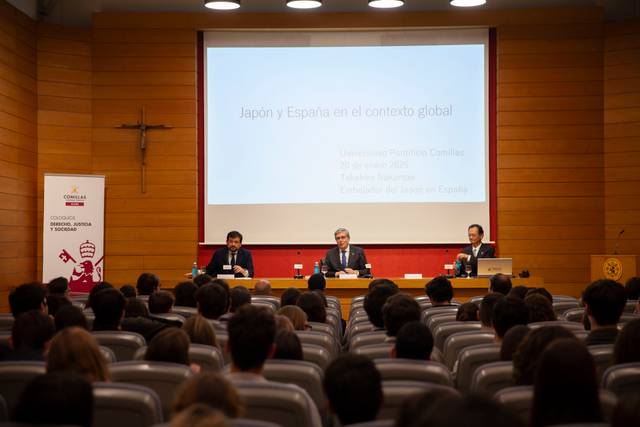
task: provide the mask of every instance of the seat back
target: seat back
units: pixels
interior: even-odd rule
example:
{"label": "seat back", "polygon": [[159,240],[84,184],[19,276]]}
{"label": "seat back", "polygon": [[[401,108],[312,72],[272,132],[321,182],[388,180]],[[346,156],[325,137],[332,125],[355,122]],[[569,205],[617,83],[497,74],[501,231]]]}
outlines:
{"label": "seat back", "polygon": [[462,392],[468,392],[470,389],[472,378],[476,370],[481,366],[485,364],[500,361],[500,344],[492,343],[468,346],[464,348],[459,352],[457,360],[458,364],[456,379],[456,388]]}
{"label": "seat back", "polygon": [[263,306],[264,307],[271,306],[269,307],[273,312],[277,311],[280,307],[280,300],[275,297],[265,296],[251,296],[251,305]]}
{"label": "seat back", "polygon": [[295,332],[298,336],[302,344],[311,344],[318,345],[325,348],[330,354],[335,355],[338,348],[338,344],[335,338],[330,334],[318,331],[304,331],[296,330]]}
{"label": "seat back", "polygon": [[122,331],[100,331],[92,333],[98,344],[109,348],[113,351],[118,361],[124,361],[133,360],[134,354],[138,349],[146,344],[144,337],[138,333]]}
{"label": "seat back", "polygon": [[312,427],[309,422],[310,409],[306,398],[299,388],[292,387],[288,385],[272,382],[263,382],[237,381],[233,382],[245,404],[244,417],[252,419],[271,422],[284,427]]}
{"label": "seat back", "polygon": [[579,307],[579,302],[576,300],[554,300],[552,304],[554,312],[558,315],[559,315],[570,309],[580,308]]}
{"label": "seat back", "polygon": [[487,396],[493,396],[497,391],[511,386],[513,382],[513,367],[512,362],[508,361],[496,362],[485,364],[476,369],[476,370],[472,377],[470,389],[471,391],[483,394]]}
{"label": "seat back", "polygon": [[472,330],[474,331],[458,332],[451,335],[444,342],[443,356],[445,365],[451,370],[453,370],[456,361],[461,350],[472,345],[485,344],[493,343],[495,338],[494,332],[479,330]]}
{"label": "seat back", "polygon": [[568,321],[561,319],[562,320],[551,321],[547,321],[533,322],[526,325],[531,329],[536,329],[541,327],[550,326],[560,326],[565,328],[571,331],[584,331],[584,325],[581,323],[572,321]]}
{"label": "seat back", "polygon": [[108,363],[112,363],[117,362],[117,358],[114,352],[108,347],[103,346],[99,346],[99,349],[101,353]]}
{"label": "seat back", "polygon": [[442,364],[438,362],[406,359],[396,359],[387,358],[383,359],[377,359],[374,361],[383,381],[414,381],[438,384],[446,386],[453,386],[451,375],[448,369]]}
{"label": "seat back", "polygon": [[456,322],[456,314],[452,313],[442,313],[444,314],[439,314],[431,316],[428,320],[426,325],[433,335],[436,326],[443,323]]}
{"label": "seat back", "polygon": [[303,360],[309,362],[316,364],[323,372],[329,364],[331,358],[331,354],[323,347],[311,344],[302,344],[303,356]]}
{"label": "seat back", "polygon": [[311,331],[323,332],[324,333],[329,334],[335,338],[336,336],[336,332],[334,328],[330,325],[325,323],[315,322],[308,322]]}
{"label": "seat back", "polygon": [[185,319],[193,316],[197,315],[197,308],[193,307],[181,306],[173,306],[171,312],[179,315],[185,318]]}
{"label": "seat back", "polygon": [[618,325],[624,324],[632,320],[639,319],[640,319],[640,314],[638,314],[623,312],[618,322]]}
{"label": "seat back", "polygon": [[319,410],[325,408],[325,399],[322,382],[323,378],[323,372],[318,365],[310,362],[302,361],[270,359],[265,363],[263,374],[267,380],[283,383],[294,384],[304,389],[314,402]]}
{"label": "seat back", "polygon": [[421,394],[430,391],[437,391],[443,393],[450,393],[454,395],[458,393],[453,388],[436,384],[412,381],[382,381],[383,395],[383,403],[377,416],[377,420],[395,420],[397,417],[398,410],[404,401],[408,398],[417,394]]}
{"label": "seat back", "polygon": [[227,421],[231,427],[282,427],[277,424],[265,421],[255,420],[244,418],[237,418],[235,419],[227,420]]}
{"label": "seat back", "polygon": [[225,365],[223,353],[218,347],[200,344],[190,344],[189,351],[189,358],[191,362],[199,365],[204,372],[216,372],[221,370]]}
{"label": "seat back", "polygon": [[444,348],[444,343],[447,338],[455,333],[462,332],[479,330],[481,327],[481,323],[471,321],[467,322],[457,321],[452,322],[438,324],[433,331],[434,341],[434,346],[442,351]]}
{"label": "seat back", "polygon": [[0,313],[0,331],[11,331],[13,326],[14,320],[14,316],[10,313]]}
{"label": "seat back", "polygon": [[164,418],[169,420],[171,413],[171,406],[174,399],[176,390],[181,383],[193,375],[191,370],[188,366],[170,363],[145,361],[128,361],[115,363],[110,365],[110,370],[112,381],[117,382],[135,384],[148,387],[156,392],[161,401]]}
{"label": "seat back", "polygon": [[582,322],[582,320],[584,313],[584,308],[572,308],[567,310],[562,313],[562,318],[570,322]]}
{"label": "seat back", "polygon": [[184,324],[186,320],[185,317],[178,313],[174,312],[169,312],[171,313],[163,313],[153,314],[149,316],[152,319],[156,319],[167,320]]}
{"label": "seat back", "polygon": [[26,361],[9,361],[5,362],[0,362],[0,394],[5,400],[9,413],[12,413],[14,407],[18,399],[24,388],[33,378],[46,372],[46,366],[44,362]]}
{"label": "seat back", "polygon": [[270,312],[274,313],[278,310],[277,309],[275,305],[272,301],[264,300],[252,300],[251,305],[264,308],[269,310]]}
{"label": "seat back", "polygon": [[442,314],[447,314],[445,313],[453,314],[457,313],[458,306],[437,306],[435,307],[431,307],[423,310],[421,315],[422,319],[426,324],[431,316]]}
{"label": "seat back", "polygon": [[353,350],[353,353],[366,356],[373,360],[376,359],[384,359],[390,357],[390,352],[394,345],[393,343],[383,343],[379,344],[376,344],[358,347],[357,349]]}
{"label": "seat back", "polygon": [[626,313],[634,313],[636,305],[638,304],[638,300],[627,300],[624,311]]}
{"label": "seat back", "polygon": [[614,348],[614,344],[603,344],[601,345],[590,345],[587,347],[594,360],[596,367],[596,373],[599,381],[602,377],[602,376],[608,367],[611,366]]}
{"label": "seat back", "polygon": [[133,384],[103,383],[93,383],[94,409],[92,427],[147,427],[163,422],[162,406],[158,395],[150,388]]}
{"label": "seat back", "polygon": [[349,349],[354,350],[360,347],[370,345],[383,343],[387,337],[386,331],[382,330],[374,330],[376,331],[364,332],[360,333],[351,336],[349,343]]}
{"label": "seat back", "polygon": [[622,397],[634,394],[637,394],[640,389],[640,362],[629,363],[614,365],[605,370],[602,379],[602,386],[606,389],[616,394],[617,396]]}
{"label": "seat back", "polygon": [[216,340],[220,349],[222,353],[225,365],[230,364],[231,362],[231,357],[230,353],[226,349],[226,345],[228,341],[228,333],[226,330],[222,331],[220,330],[216,330]]}

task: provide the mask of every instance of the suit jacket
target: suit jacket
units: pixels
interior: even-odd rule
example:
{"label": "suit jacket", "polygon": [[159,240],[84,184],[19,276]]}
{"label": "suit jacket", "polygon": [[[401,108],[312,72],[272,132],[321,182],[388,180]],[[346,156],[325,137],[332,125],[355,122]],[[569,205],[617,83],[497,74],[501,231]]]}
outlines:
{"label": "suit jacket", "polygon": [[492,245],[482,243],[479,249],[477,257],[473,255],[473,249],[471,245],[466,246],[461,252],[465,254],[471,255],[471,259],[468,261],[463,261],[463,269],[460,274],[464,273],[464,269],[468,262],[472,267],[472,276],[477,276],[478,271],[477,264],[477,258],[495,258],[495,251]]}
{"label": "suit jacket", "polygon": [[[358,275],[361,276],[369,275],[370,271],[365,266],[367,263],[366,256],[363,249],[357,246],[349,245],[349,253],[347,267],[358,271]],[[325,262],[328,268],[327,277],[335,277],[336,272],[343,270],[340,251],[338,247],[336,246],[327,251],[325,258]]]}
{"label": "suit jacket", "polygon": [[[214,253],[211,260],[207,266],[206,269],[207,274],[214,276],[221,274],[232,274],[232,271],[227,270],[223,270],[223,266],[229,264],[228,256],[229,252],[228,247],[217,249]],[[248,270],[248,277],[254,277],[254,270],[251,252],[241,246],[236,254],[236,265]],[[245,277],[240,273],[235,273],[235,277]]]}

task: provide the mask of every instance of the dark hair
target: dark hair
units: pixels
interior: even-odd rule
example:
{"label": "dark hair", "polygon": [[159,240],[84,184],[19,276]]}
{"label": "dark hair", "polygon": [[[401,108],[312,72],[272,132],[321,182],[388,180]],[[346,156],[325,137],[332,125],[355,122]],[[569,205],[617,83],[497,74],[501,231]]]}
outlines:
{"label": "dark hair", "polygon": [[395,346],[397,358],[413,359],[420,360],[427,360],[430,358],[434,343],[433,336],[427,327],[419,321],[411,321],[402,326],[397,333]]}
{"label": "dark hair", "polygon": [[389,279],[385,278],[376,278],[378,279],[374,279],[369,283],[368,288],[370,292],[375,286],[380,285],[387,285],[393,288],[398,289],[398,287],[396,283]]}
{"label": "dark hair", "polygon": [[145,356],[145,360],[152,361],[168,362],[186,365],[190,365],[189,356],[189,351],[190,339],[186,332],[180,328],[172,327],[164,329],[155,335],[148,345]]}
{"label": "dark hair", "polygon": [[300,290],[294,287],[291,287],[284,290],[281,296],[281,307],[289,305],[296,305],[298,299],[302,293]]}
{"label": "dark hair", "polygon": [[543,287],[539,287],[541,288],[528,288],[525,298],[531,295],[535,295],[536,294],[541,295],[545,297],[552,303],[553,303],[553,297],[551,293],[545,288]]}
{"label": "dark hair", "polygon": [[68,279],[64,277],[58,277],[49,281],[47,285],[47,290],[49,295],[56,294],[65,294],[68,290]]}
{"label": "dark hair", "polygon": [[274,342],[276,326],[273,314],[264,308],[250,305],[246,305],[241,307],[229,320],[227,329],[228,331],[228,344],[234,366],[243,371],[262,367],[272,349]]}
{"label": "dark hair", "polygon": [[634,362],[640,362],[640,318],[629,321],[630,322],[626,323],[618,335],[614,347],[613,360],[613,364],[629,363]]}
{"label": "dark hair", "polygon": [[625,290],[628,300],[636,300],[640,299],[640,277],[635,276],[628,279],[625,285]]}
{"label": "dark hair", "polygon": [[409,322],[416,321],[420,321],[421,313],[420,307],[416,300],[407,294],[399,293],[388,298],[382,309],[384,325],[388,336],[396,336],[400,328]]}
{"label": "dark hair", "polygon": [[315,290],[324,291],[326,287],[326,280],[323,274],[319,273],[318,273],[311,275],[308,279],[308,289],[311,290]]}
{"label": "dark hair", "polygon": [[371,421],[375,419],[383,400],[381,376],[372,361],[365,356],[347,353],[335,358],[327,368],[324,377],[324,388],[331,407],[339,419],[342,425]]}
{"label": "dark hair", "polygon": [[125,318],[136,317],[149,317],[149,311],[146,304],[142,301],[136,298],[128,298],[126,301],[125,310],[124,314]]}
{"label": "dark hair", "polygon": [[326,309],[324,304],[320,296],[313,292],[306,292],[299,297],[297,301],[297,306],[301,308],[307,315],[308,321],[313,322],[326,323]]}
{"label": "dark hair", "polygon": [[602,279],[592,283],[583,291],[582,300],[587,307],[587,311],[595,320],[599,326],[615,325],[618,322],[626,304],[626,293],[624,287],[619,283],[615,281],[607,279]]}
{"label": "dark hair", "polygon": [[503,338],[501,345],[500,352],[500,361],[509,361],[513,360],[513,355],[525,337],[529,332],[530,328],[525,325],[516,325],[507,331]]}
{"label": "dark hair", "polygon": [[43,313],[39,310],[34,309],[20,314],[13,323],[11,336],[13,343],[14,350],[22,350],[26,349],[43,351],[46,343],[55,335],[55,326],[51,317]]}
{"label": "dark hair", "polygon": [[195,296],[198,288],[193,282],[189,281],[185,281],[177,284],[174,289],[175,297],[175,306],[192,307],[197,307],[197,302]]}
{"label": "dark hair", "polygon": [[303,360],[303,353],[301,341],[295,332],[285,330],[281,330],[276,333],[275,340],[275,352],[272,359],[301,360]]}
{"label": "dark hair", "polygon": [[209,407],[221,410],[228,418],[236,418],[240,416],[242,411],[241,399],[236,388],[229,381],[225,376],[219,373],[207,372],[188,379],[183,382],[176,393],[176,397],[173,403],[173,409],[175,413],[179,413],[199,402]]}
{"label": "dark hair", "polygon": [[159,278],[155,274],[146,272],[140,275],[137,280],[136,288],[139,295],[149,295],[156,291],[159,288],[160,282]]}
{"label": "dark hair", "polygon": [[107,288],[96,293],[93,298],[92,309],[96,318],[93,323],[93,330],[97,331],[102,330],[115,330],[119,329],[120,324],[124,311],[126,303],[126,299],[117,289],[111,288]]}
{"label": "dark hair", "polygon": [[34,425],[40,424],[53,425],[70,425],[86,427],[91,427],[92,421],[94,402],[92,387],[88,380],[77,374],[69,372],[41,374],[29,382],[20,394],[12,418],[15,422]]}
{"label": "dark hair", "polygon": [[370,288],[369,293],[365,296],[363,306],[368,316],[370,322],[375,326],[379,328],[384,328],[384,323],[382,309],[384,305],[389,297],[398,293],[398,288],[384,283],[382,283]]}
{"label": "dark hair", "polygon": [[535,377],[533,404],[531,415],[531,427],[539,427],[560,424],[567,424],[583,422],[598,422],[602,421],[595,367],[593,358],[584,344],[574,338],[557,340],[548,346],[541,355],[540,364]]}
{"label": "dark hair", "polygon": [[47,300],[48,313],[53,317],[62,306],[72,305],[71,301],[63,294],[51,294],[47,296]]}
{"label": "dark hair", "polygon": [[78,307],[72,305],[68,305],[59,308],[55,316],[55,322],[56,330],[59,331],[65,328],[73,326],[77,326],[88,330],[88,323],[86,318],[82,310]]}
{"label": "dark hair", "polygon": [[125,298],[133,298],[137,297],[137,293],[135,288],[132,285],[126,284],[119,288],[120,292],[122,293]]}
{"label": "dark hair", "polygon": [[169,313],[171,310],[174,303],[174,297],[170,292],[166,291],[157,291],[152,293],[149,297],[148,302],[148,309],[151,314],[156,314]]}
{"label": "dark hair", "polygon": [[109,289],[113,288],[113,286],[105,282],[106,283],[99,283],[95,285],[94,286],[89,292],[89,295],[87,301],[85,305],[85,309],[92,308],[93,301],[96,294],[101,291],[105,289]]}
{"label": "dark hair", "polygon": [[502,338],[509,329],[514,326],[519,324],[526,325],[529,317],[527,308],[523,300],[515,298],[505,298],[497,301],[493,310],[493,326],[498,337]]}
{"label": "dark hair", "polygon": [[46,305],[46,292],[42,284],[36,282],[21,285],[11,291],[8,297],[11,311],[14,318],[17,318],[20,314],[30,310],[40,310],[43,303]]}
{"label": "dark hair", "polygon": [[425,286],[425,290],[426,294],[434,305],[436,305],[439,303],[449,303],[453,297],[453,288],[450,281],[444,276],[440,276],[435,278],[428,282]]}
{"label": "dark hair", "polygon": [[213,277],[205,273],[202,273],[193,278],[193,283],[198,287],[208,284],[213,280]]}
{"label": "dark hair", "polygon": [[227,309],[228,295],[223,287],[218,284],[212,284],[214,283],[201,286],[196,293],[196,298],[199,312],[205,317],[211,319],[217,319],[225,313]]}
{"label": "dark hair", "polygon": [[541,354],[551,343],[558,339],[575,338],[575,335],[568,329],[561,326],[544,326],[530,331],[524,338],[512,356],[513,364],[513,377],[515,385],[531,385],[534,381],[534,375],[537,370]]}
{"label": "dark hair", "polygon": [[233,313],[241,306],[245,304],[251,304],[251,293],[246,287],[242,286],[237,286],[230,290],[230,300],[231,302],[229,311]]}
{"label": "dark hair", "polygon": [[243,237],[241,233],[237,231],[233,230],[235,231],[230,231],[227,235],[226,239],[227,241],[230,239],[235,238],[239,238],[241,244],[243,240]]}
{"label": "dark hair", "polygon": [[466,302],[458,307],[458,310],[456,314],[456,321],[478,321],[478,317],[479,307],[474,303],[470,302]]}
{"label": "dark hair", "polygon": [[468,230],[469,230],[474,227],[478,229],[478,231],[479,235],[483,236],[484,234],[484,230],[482,226],[478,224],[472,224],[468,226]]}
{"label": "dark hair", "polygon": [[484,296],[480,304],[479,313],[479,318],[482,324],[487,327],[493,327],[493,310],[496,303],[501,299],[505,298],[503,294],[493,292]]}
{"label": "dark hair", "polygon": [[493,275],[490,279],[490,286],[489,288],[491,292],[496,292],[501,294],[506,295],[512,290],[512,284],[510,276],[500,273]]}
{"label": "dark hair", "polygon": [[442,399],[449,399],[452,397],[458,398],[458,392],[451,388],[450,390],[438,389],[412,395],[406,398],[399,407],[394,426],[397,427],[406,427],[411,425],[415,422],[417,418],[429,411],[430,411],[433,406]]}
{"label": "dark hair", "polygon": [[525,298],[529,290],[526,286],[520,285],[514,287],[505,295],[510,298],[514,298],[522,300]]}
{"label": "dark hair", "polygon": [[558,319],[553,309],[552,302],[541,294],[532,294],[527,296],[524,300],[526,306],[529,314],[529,322],[552,321]]}

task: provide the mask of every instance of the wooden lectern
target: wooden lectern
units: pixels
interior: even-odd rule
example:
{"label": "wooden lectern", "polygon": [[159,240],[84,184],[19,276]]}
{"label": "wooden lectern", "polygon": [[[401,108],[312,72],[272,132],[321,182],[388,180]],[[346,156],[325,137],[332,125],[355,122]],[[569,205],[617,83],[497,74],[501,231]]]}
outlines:
{"label": "wooden lectern", "polygon": [[636,255],[591,255],[591,281],[605,278],[615,280],[623,284],[630,278],[636,275]]}

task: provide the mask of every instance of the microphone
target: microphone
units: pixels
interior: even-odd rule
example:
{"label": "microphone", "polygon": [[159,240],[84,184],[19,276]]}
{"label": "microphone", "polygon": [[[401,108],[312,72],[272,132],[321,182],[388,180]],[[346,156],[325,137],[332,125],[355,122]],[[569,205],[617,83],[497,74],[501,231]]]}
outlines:
{"label": "microphone", "polygon": [[614,249],[614,255],[617,255],[618,253],[619,244],[622,236],[624,234],[625,230],[624,228],[622,229],[621,229],[617,237],[616,242]]}

